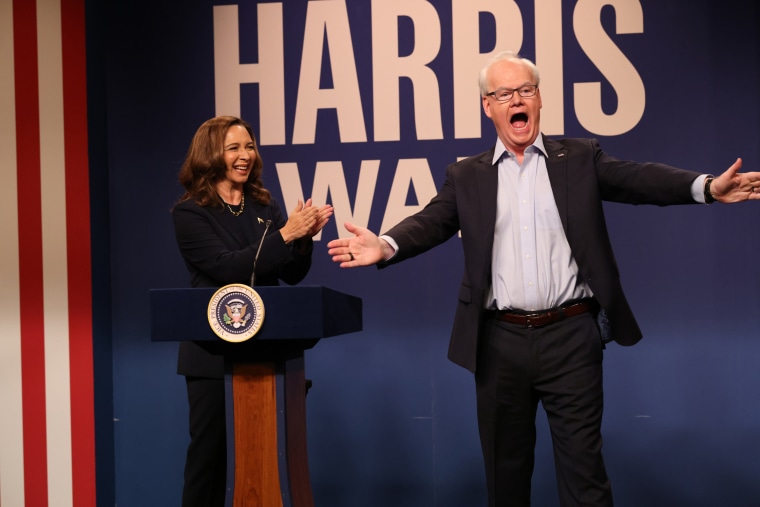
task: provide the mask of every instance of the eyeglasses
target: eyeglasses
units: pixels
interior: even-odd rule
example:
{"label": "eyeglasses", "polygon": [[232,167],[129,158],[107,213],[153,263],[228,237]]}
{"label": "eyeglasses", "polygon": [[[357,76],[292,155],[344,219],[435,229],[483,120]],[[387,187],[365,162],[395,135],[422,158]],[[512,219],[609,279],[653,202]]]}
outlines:
{"label": "eyeglasses", "polygon": [[520,97],[527,98],[535,96],[537,92],[538,86],[536,85],[530,84],[528,85],[524,85],[516,89],[499,88],[496,90],[486,94],[486,96],[491,96],[499,102],[506,102],[512,99],[514,92],[517,92]]}

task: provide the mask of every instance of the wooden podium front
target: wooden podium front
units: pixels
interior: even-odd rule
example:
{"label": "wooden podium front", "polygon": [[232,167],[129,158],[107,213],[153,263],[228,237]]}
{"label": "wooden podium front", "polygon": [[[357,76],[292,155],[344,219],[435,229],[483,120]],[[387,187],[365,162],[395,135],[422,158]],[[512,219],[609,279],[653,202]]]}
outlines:
{"label": "wooden podium front", "polygon": [[156,289],[150,291],[152,341],[201,341],[211,351],[224,355],[227,421],[227,507],[310,507],[314,505],[309,478],[306,433],[304,351],[316,345],[320,339],[362,330],[362,299],[319,286],[298,286],[294,287],[255,287],[264,304],[264,321],[258,333],[247,342],[229,343],[218,338],[209,325],[207,317],[208,304],[216,289]]}

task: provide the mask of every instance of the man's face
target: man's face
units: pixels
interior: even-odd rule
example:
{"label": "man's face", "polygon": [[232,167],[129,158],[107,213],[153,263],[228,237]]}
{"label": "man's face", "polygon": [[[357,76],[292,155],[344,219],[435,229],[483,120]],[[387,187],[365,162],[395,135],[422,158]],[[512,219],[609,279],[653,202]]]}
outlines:
{"label": "man's face", "polygon": [[[521,97],[517,91],[513,93],[511,99],[501,103],[492,95],[487,96],[482,99],[485,114],[492,120],[498,135],[505,147],[517,155],[522,156],[524,150],[534,142],[540,132],[540,110],[542,106],[540,93],[539,89],[533,97]],[[536,84],[529,68],[522,63],[509,61],[502,61],[495,64],[490,68],[487,81],[491,92],[501,89],[516,90],[526,85],[532,85]]]}

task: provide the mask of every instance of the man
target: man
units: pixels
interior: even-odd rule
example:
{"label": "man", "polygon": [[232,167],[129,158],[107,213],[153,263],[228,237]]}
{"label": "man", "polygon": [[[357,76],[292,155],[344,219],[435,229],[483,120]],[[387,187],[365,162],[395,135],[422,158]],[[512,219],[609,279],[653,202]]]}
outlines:
{"label": "man", "polygon": [[601,453],[602,389],[602,351],[606,340],[632,346],[642,335],[623,293],[604,218],[602,201],[664,205],[719,201],[727,203],[760,198],[760,173],[739,173],[740,159],[717,178],[658,164],[620,161],[605,154],[595,140],[577,139],[551,140],[540,133],[541,98],[538,71],[533,63],[507,51],[492,58],[479,75],[483,111],[493,122],[498,138],[493,149],[449,166],[441,190],[422,211],[408,217],[381,237],[347,222],[346,227],[355,237],[333,240],[328,245],[330,256],[343,267],[391,264],[415,256],[445,241],[461,230],[465,266],[449,349],[449,359],[475,372],[479,432],[485,464],[489,506],[529,506],[534,456],[536,411],[539,400],[545,409],[552,435],[560,500],[563,506],[611,506],[612,494]]}

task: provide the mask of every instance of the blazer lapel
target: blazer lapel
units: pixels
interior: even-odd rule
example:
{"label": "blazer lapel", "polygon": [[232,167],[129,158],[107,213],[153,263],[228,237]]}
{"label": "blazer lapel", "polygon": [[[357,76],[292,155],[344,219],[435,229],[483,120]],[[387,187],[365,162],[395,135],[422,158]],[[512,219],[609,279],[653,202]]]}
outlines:
{"label": "blazer lapel", "polygon": [[493,247],[497,209],[498,175],[498,166],[493,164],[494,148],[476,159],[470,168],[474,173],[476,188],[475,197],[478,201],[479,216],[477,222],[474,226],[474,239],[481,244],[484,257],[477,262],[477,266],[486,267],[489,279],[492,262],[490,257]]}
{"label": "blazer lapel", "polygon": [[547,152],[547,170],[555,201],[566,235],[568,231],[568,198],[567,151],[562,145],[551,139],[543,135],[544,146]]}
{"label": "blazer lapel", "polygon": [[497,165],[492,165],[494,150],[493,148],[477,160],[473,169],[476,171],[477,193],[479,199],[481,223],[484,228],[484,237],[490,238],[492,247],[494,227],[495,229],[498,184],[498,174]]}

